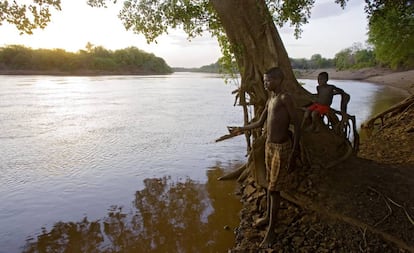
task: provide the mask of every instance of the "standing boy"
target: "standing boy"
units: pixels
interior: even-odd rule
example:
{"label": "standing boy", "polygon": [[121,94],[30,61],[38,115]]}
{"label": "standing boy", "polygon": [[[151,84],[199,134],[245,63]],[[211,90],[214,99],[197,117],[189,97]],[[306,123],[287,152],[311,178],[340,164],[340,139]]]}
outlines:
{"label": "standing boy", "polygon": [[[263,112],[258,120],[243,127],[235,127],[229,128],[232,133],[235,132],[250,130],[255,128],[262,127],[267,118],[265,157],[268,184],[267,199],[267,211],[265,217],[258,219],[255,225],[258,226],[268,224],[267,232],[260,246],[263,248],[267,248],[271,247],[276,238],[275,228],[277,215],[280,205],[280,192],[283,186],[280,182],[280,179],[286,176],[293,166],[299,145],[299,136],[300,124],[296,113],[293,98],[287,93],[282,91],[283,72],[278,68],[270,68],[264,75],[264,87],[271,93]],[[294,126],[294,136],[292,145],[291,133],[288,128],[291,122]]]}

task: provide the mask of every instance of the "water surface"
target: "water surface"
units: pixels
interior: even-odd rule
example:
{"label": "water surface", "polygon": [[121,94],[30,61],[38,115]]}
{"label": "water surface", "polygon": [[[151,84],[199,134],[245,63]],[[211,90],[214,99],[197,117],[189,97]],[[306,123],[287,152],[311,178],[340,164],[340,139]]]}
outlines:
{"label": "water surface", "polygon": [[[224,252],[233,245],[233,228],[238,224],[240,204],[234,193],[237,186],[234,182],[219,182],[215,179],[226,171],[234,169],[246,160],[244,138],[239,137],[217,143],[213,140],[226,133],[226,125],[242,125],[241,109],[233,106],[234,98],[231,92],[237,87],[225,83],[219,76],[209,74],[177,73],[169,76],[112,76],[90,77],[40,76],[0,76],[0,253],[11,253],[43,248],[55,249],[70,248],[75,252],[93,248],[101,251],[160,252]],[[387,106],[401,100],[402,94],[385,92],[383,86],[360,82],[331,81],[351,94],[349,113],[357,116],[358,125],[380,108],[377,103]],[[311,93],[316,91],[316,80],[303,80]],[[339,102],[335,99],[333,107],[339,108]]]}

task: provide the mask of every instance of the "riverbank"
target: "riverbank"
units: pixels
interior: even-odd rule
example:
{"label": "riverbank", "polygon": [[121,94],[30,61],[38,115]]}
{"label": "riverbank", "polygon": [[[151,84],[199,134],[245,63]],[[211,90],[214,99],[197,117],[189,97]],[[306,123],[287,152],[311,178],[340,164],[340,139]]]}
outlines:
{"label": "riverbank", "polygon": [[[276,232],[277,237],[275,244],[270,248],[259,250],[259,245],[266,232],[266,228],[252,228],[255,219],[264,215],[266,209],[265,192],[249,177],[240,183],[240,194],[243,205],[240,215],[240,226],[235,229],[236,241],[234,248],[228,251],[232,253],[245,252],[391,252],[414,252],[414,205],[414,188],[412,183],[414,179],[414,153],[411,149],[414,145],[414,105],[409,103],[402,107],[396,106],[397,110],[393,110],[376,125],[377,130],[361,144],[357,155],[328,170],[298,169],[296,177],[303,180],[291,186],[292,194],[282,192],[282,202],[278,216]],[[316,70],[300,72],[298,78],[316,80],[319,73],[325,71],[329,73],[331,79],[358,80],[380,84],[402,90],[412,99],[414,92],[414,70],[399,72],[383,69],[367,69],[351,71],[338,71],[331,69],[320,69]]]}
{"label": "riverbank", "polygon": [[385,85],[399,89],[403,90],[409,95],[414,94],[414,70],[400,71],[395,71],[385,68],[365,68],[358,70],[350,70],[338,71],[334,69],[327,69],[305,70],[296,70],[298,78],[305,79],[317,79],[318,74],[323,71],[326,71],[329,75],[329,79],[344,80],[357,80],[375,83]]}

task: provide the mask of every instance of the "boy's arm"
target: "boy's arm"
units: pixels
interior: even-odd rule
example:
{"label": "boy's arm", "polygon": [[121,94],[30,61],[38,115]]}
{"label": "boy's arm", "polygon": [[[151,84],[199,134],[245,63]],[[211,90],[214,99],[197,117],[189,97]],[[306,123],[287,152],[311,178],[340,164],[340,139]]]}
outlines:
{"label": "boy's arm", "polygon": [[350,100],[350,95],[348,94],[342,89],[335,86],[334,87],[334,95],[339,94],[341,95],[341,102],[340,106],[341,112],[343,115],[346,114],[347,110],[347,106]]}
{"label": "boy's arm", "polygon": [[295,159],[299,152],[300,127],[300,123],[299,118],[296,112],[296,109],[295,104],[291,96],[286,94],[282,97],[282,98],[285,105],[289,114],[291,121],[294,127],[293,144],[292,152],[289,157],[288,166],[288,170],[289,172],[293,170],[295,165]]}
{"label": "boy's arm", "polygon": [[320,102],[319,100],[320,86],[318,86],[320,85],[316,86],[316,90],[317,90],[316,94],[311,94],[312,102],[312,103],[316,103]]}
{"label": "boy's arm", "polygon": [[257,128],[262,127],[264,123],[267,118],[267,114],[268,108],[267,103],[265,107],[265,108],[261,114],[259,119],[247,125],[240,127],[228,127],[229,132],[232,133],[236,133],[251,130]]}
{"label": "boy's arm", "polygon": [[294,149],[298,149],[299,145],[300,127],[300,123],[298,115],[296,112],[296,108],[293,100],[291,96],[286,94],[283,96],[283,100],[285,105],[287,109],[292,123],[294,127],[294,140],[293,147]]}

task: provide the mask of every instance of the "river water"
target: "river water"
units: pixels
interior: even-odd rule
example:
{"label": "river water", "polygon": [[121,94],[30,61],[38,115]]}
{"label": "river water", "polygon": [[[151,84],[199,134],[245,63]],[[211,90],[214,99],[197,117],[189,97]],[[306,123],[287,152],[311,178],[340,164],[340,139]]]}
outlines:
{"label": "river water", "polygon": [[[46,249],[54,253],[66,248],[71,252],[101,251],[146,252],[224,252],[234,244],[233,230],[238,224],[241,205],[234,193],[237,186],[235,182],[217,181],[217,177],[240,166],[246,161],[244,137],[239,137],[216,143],[215,139],[226,133],[226,125],[242,125],[242,111],[233,105],[234,99],[230,92],[236,88],[235,84],[225,84],[218,74],[176,73],[168,76],[109,76],[87,77],[52,76],[0,76],[0,253],[35,252]],[[358,126],[371,115],[401,100],[404,94],[374,84],[352,81],[333,81],[329,82],[346,90],[351,96],[348,112],[357,116]],[[301,80],[312,93],[316,91],[316,80]],[[333,107],[339,108],[339,100],[334,100]]]}

